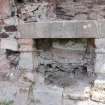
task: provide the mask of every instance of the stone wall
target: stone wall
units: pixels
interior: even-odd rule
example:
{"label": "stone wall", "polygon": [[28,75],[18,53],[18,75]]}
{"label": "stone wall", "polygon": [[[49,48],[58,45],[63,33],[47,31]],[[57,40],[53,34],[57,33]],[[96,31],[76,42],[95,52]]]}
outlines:
{"label": "stone wall", "polygon": [[[94,63],[95,51],[92,45],[86,44],[88,43],[87,39],[33,39],[35,40],[29,39],[18,39],[17,41],[12,39],[1,39],[1,53],[0,60],[1,58],[0,69],[0,83],[1,83],[0,87],[2,91],[0,91],[0,101],[3,102],[12,102],[13,105],[35,105],[33,104],[40,105],[49,105],[49,104],[53,105],[57,104],[58,105],[80,105],[82,102],[84,105],[89,104],[96,105],[100,104],[94,101],[96,100],[99,101],[101,105],[101,103],[103,103],[102,105],[104,105],[104,98],[100,99],[100,95],[98,98],[95,95],[93,85],[94,87],[94,80],[95,82],[95,86],[99,85],[98,90],[100,86],[101,85],[97,82],[96,75],[94,69]],[[104,89],[104,85],[102,85],[103,87]],[[5,95],[1,95],[4,94],[5,92]]]}
{"label": "stone wall", "polygon": [[[0,0],[0,104],[5,105],[9,104],[10,105],[82,105],[80,104],[87,105],[105,105],[105,77],[104,72],[105,74],[104,65],[105,65],[104,58],[104,38],[102,39],[71,39],[29,39],[20,38],[21,34],[16,27],[20,24],[34,22],[48,21],[59,20],[69,20],[74,19],[78,20],[91,19],[104,19],[104,11],[105,7],[104,0],[98,1],[100,0],[94,0],[94,5],[92,0],[67,0],[60,2],[60,0],[42,1],[39,2],[35,0],[30,0],[31,2],[25,0],[18,0],[14,2],[13,0]],[[26,3],[24,5],[23,1]]]}

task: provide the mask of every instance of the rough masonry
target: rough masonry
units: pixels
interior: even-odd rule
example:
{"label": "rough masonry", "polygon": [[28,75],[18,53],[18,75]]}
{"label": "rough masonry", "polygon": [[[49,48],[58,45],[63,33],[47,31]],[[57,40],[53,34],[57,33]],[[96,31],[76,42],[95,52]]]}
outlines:
{"label": "rough masonry", "polygon": [[105,42],[104,36],[105,32],[104,30],[105,6],[105,0],[37,0],[0,0],[0,104],[3,105],[82,105],[105,105],[105,62],[104,58],[105,52],[104,42]]}

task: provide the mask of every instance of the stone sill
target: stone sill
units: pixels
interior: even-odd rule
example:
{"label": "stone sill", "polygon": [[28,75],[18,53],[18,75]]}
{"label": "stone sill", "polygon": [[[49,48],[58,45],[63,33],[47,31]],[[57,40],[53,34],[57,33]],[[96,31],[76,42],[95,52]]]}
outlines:
{"label": "stone sill", "polygon": [[20,38],[103,38],[105,37],[104,33],[105,35],[105,20],[80,20],[82,21],[74,20],[68,21],[64,20],[66,21],[49,21],[41,22],[43,21],[39,22],[33,22],[21,24],[18,25],[18,29],[20,33]]}

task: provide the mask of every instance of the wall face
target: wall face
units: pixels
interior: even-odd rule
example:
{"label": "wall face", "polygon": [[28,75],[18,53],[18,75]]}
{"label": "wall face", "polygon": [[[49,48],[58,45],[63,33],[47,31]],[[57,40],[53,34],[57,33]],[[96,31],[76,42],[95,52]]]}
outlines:
{"label": "wall face", "polygon": [[95,0],[78,0],[75,2],[72,1],[74,0],[66,0],[66,2],[64,2],[59,5],[58,4],[57,13],[57,17],[62,19],[73,20],[94,20],[94,19],[96,20],[99,19],[97,20],[101,19],[105,19],[103,15],[104,15],[104,9],[105,1]]}
{"label": "wall face", "polygon": [[[32,22],[36,23],[44,22],[48,22],[69,20],[75,20],[80,21],[90,19],[90,20],[95,19],[104,19],[104,13],[105,7],[104,0],[61,0],[63,1],[57,0],[45,0],[43,3],[43,0],[38,1],[34,0],[24,0],[17,3],[11,0],[0,0],[0,103],[4,105],[6,104],[17,105],[82,105],[80,104],[87,105],[105,105],[105,79],[104,72],[105,74],[104,65],[105,65],[104,58],[104,48],[103,44],[105,40],[103,39],[84,39],[86,38],[72,39],[67,38],[65,39],[51,39],[47,38],[43,39],[21,38],[21,34],[17,27],[20,24],[30,23]],[[39,29],[39,33],[43,34],[46,31],[42,30],[43,33],[40,32],[40,27],[36,27]],[[79,24],[78,26],[82,31],[82,29]],[[83,27],[86,28],[87,24]],[[34,25],[33,29],[36,28]],[[88,27],[90,27],[89,23]]]}
{"label": "wall face", "polygon": [[[44,2],[48,3],[48,7],[49,7],[51,8],[46,8],[48,12],[46,18],[52,19],[54,20],[58,19],[59,21],[59,19],[68,20],[96,20],[105,19],[104,16],[105,1],[101,0],[102,1],[98,0],[75,0],[77,1],[73,0],[43,0],[39,2],[41,2],[46,1]],[[32,15],[31,11],[30,12]],[[34,17],[35,19],[35,14]],[[23,6],[22,8],[24,8]]]}

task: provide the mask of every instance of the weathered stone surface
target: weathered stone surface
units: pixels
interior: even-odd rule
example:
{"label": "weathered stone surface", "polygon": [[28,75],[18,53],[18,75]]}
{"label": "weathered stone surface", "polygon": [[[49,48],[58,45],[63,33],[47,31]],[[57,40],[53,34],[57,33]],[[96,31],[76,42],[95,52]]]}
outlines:
{"label": "weathered stone surface", "polygon": [[0,80],[4,80],[7,79],[7,76],[10,71],[10,67],[9,62],[6,57],[5,53],[3,54],[1,54],[0,57]]}
{"label": "weathered stone surface", "polygon": [[79,14],[75,16],[74,16],[73,20],[87,20],[87,15],[85,14]]}
{"label": "weathered stone surface", "polygon": [[99,89],[100,89],[104,90],[105,88],[105,75],[103,74],[97,74],[97,77],[94,81],[94,88]]}
{"label": "weathered stone surface", "polygon": [[45,85],[41,86],[36,89],[34,89],[33,96],[34,94],[34,98],[36,105],[61,105],[62,103],[62,93],[63,89],[55,86],[48,86]]}
{"label": "weathered stone surface", "polygon": [[[40,51],[38,58],[38,68],[36,70],[37,72],[42,74],[45,78],[45,83],[48,84],[52,84],[63,87],[71,86],[72,83],[79,79],[87,78],[87,76],[91,77],[87,74],[89,73],[94,73],[94,67],[92,66],[93,64],[93,60],[90,59],[92,58],[91,54],[87,55],[85,50],[86,50],[84,46],[86,45],[86,42],[80,44],[78,41],[78,44],[76,39],[75,39],[74,43],[72,38],[72,42],[71,40],[67,40],[65,41],[65,45],[61,40],[62,44],[58,41],[56,41],[60,43],[58,44],[53,44],[52,48],[50,50],[44,51]],[[68,44],[66,41],[69,41]],[[90,81],[92,80],[89,77]],[[71,44],[70,42],[71,41]]]}
{"label": "weathered stone surface", "polygon": [[105,54],[101,53],[97,53],[96,55],[95,66],[95,72],[98,73],[105,73]]}
{"label": "weathered stone surface", "polygon": [[[13,69],[14,69],[14,71],[18,69],[18,68],[20,57],[19,58],[20,52],[11,50],[6,50],[6,56],[9,62],[10,68]],[[11,69],[11,71],[12,71],[12,70]],[[17,74],[18,74],[18,73],[17,72]]]}
{"label": "weathered stone surface", "polygon": [[18,11],[21,11],[17,13],[19,14],[17,15],[24,21],[30,22],[31,21],[36,21],[34,22],[39,21],[43,21],[41,20],[45,21],[46,20],[47,22],[48,17],[47,13],[48,15],[48,3],[47,2],[43,2],[41,3],[27,3],[20,8],[18,8]]}
{"label": "weathered stone surface", "polygon": [[35,51],[33,54],[33,61],[34,69],[38,68],[39,63],[38,54],[37,55]]}
{"label": "weathered stone surface", "polygon": [[[58,19],[62,19],[67,20],[65,19],[71,20],[76,19],[74,20],[84,19],[84,15],[86,15],[85,20],[98,20],[105,19],[104,16],[104,9],[105,5],[104,1],[88,0],[82,1],[84,0],[77,0],[75,1],[71,0],[67,0],[63,2],[60,2],[57,6],[56,14]],[[81,18],[76,18],[74,17],[79,17],[81,14]]]}
{"label": "weathered stone surface", "polygon": [[94,88],[91,92],[91,99],[95,101],[104,103],[105,105],[105,90],[101,90],[97,89]]}
{"label": "weathered stone surface", "polygon": [[91,99],[95,101],[104,103],[105,105],[105,78],[104,74],[97,74],[97,78],[94,80],[94,84],[92,89],[91,90]]}
{"label": "weathered stone surface", "polygon": [[24,78],[31,82],[34,82],[34,74],[30,72],[27,72],[24,74]]}
{"label": "weathered stone surface", "polygon": [[19,33],[20,31],[21,35],[20,37],[25,38],[88,38],[101,37],[103,36],[99,35],[98,25],[96,23],[98,22],[94,21],[54,21],[50,22],[40,22],[32,23],[34,22],[22,24],[18,25]]}
{"label": "weathered stone surface", "polygon": [[10,36],[6,33],[0,33],[0,38],[8,38]]}
{"label": "weathered stone surface", "polygon": [[22,88],[18,86],[20,85],[12,82],[4,81],[0,81],[0,102],[4,101],[4,102],[8,101],[6,102],[11,101],[13,102],[13,105],[26,105],[27,104],[27,100],[28,94],[27,90],[22,90]]}
{"label": "weathered stone surface", "polygon": [[21,53],[20,55],[19,68],[21,69],[25,69],[31,71],[29,70],[33,70],[33,62],[32,53]]}
{"label": "weathered stone surface", "polygon": [[11,1],[7,0],[0,0],[0,18],[7,18],[5,17],[10,16],[10,7],[9,2]]}
{"label": "weathered stone surface", "polygon": [[5,100],[3,101],[7,100],[10,101],[14,101],[16,92],[17,92],[17,87],[11,83],[9,82],[0,81],[0,101],[1,101]]}
{"label": "weathered stone surface", "polygon": [[95,48],[96,52],[96,54],[99,53],[104,53],[105,51],[105,47],[103,43],[105,42],[105,39],[103,38],[99,38],[101,39],[95,39],[96,50]]}
{"label": "weathered stone surface", "polygon": [[95,72],[98,73],[105,73],[105,66],[104,68],[105,64],[105,59],[104,61],[105,55],[105,47],[103,43],[105,42],[105,39],[103,38],[99,38],[101,39],[95,39],[95,43],[96,47],[95,51],[96,53],[95,66]]}
{"label": "weathered stone surface", "polygon": [[[29,72],[27,72],[26,71],[22,73],[22,71],[17,81],[17,83],[20,88],[23,89],[23,90],[26,89],[28,92],[29,88],[32,85],[33,79],[32,79],[33,78],[33,76],[32,77],[27,76],[27,73],[29,73]],[[31,72],[30,73],[31,73]],[[33,74],[34,75],[34,74]],[[31,81],[32,80],[32,81]]]}
{"label": "weathered stone surface", "polygon": [[[76,39],[65,39],[67,40],[63,39],[59,39],[58,41],[53,41],[52,43],[52,47],[59,50],[66,50],[73,51],[77,53],[79,52],[77,51],[85,51],[86,49],[87,44],[87,40],[85,39],[78,39],[80,40]],[[61,40],[61,44],[60,42]]]}
{"label": "weathered stone surface", "polygon": [[33,44],[33,40],[31,39],[18,39],[19,49],[19,51],[34,51]]}
{"label": "weathered stone surface", "polygon": [[104,19],[102,20],[97,21],[99,22],[99,27],[100,33],[103,37],[101,38],[105,38],[104,36],[105,34],[105,30],[104,29],[105,25],[104,21],[105,23]]}
{"label": "weathered stone surface", "polygon": [[4,22],[5,26],[8,25],[6,26],[17,25],[18,23],[18,18],[16,17],[12,17],[4,19]]}
{"label": "weathered stone surface", "polygon": [[[65,99],[79,100],[85,100],[90,98],[90,91],[91,87],[90,89],[91,86],[88,82],[87,84],[85,80],[85,82],[83,81],[78,81],[80,82],[75,81],[78,83],[72,83],[69,87],[65,87],[64,90],[63,95]],[[79,87],[76,87],[77,86]]]}
{"label": "weathered stone surface", "polygon": [[1,49],[9,49],[15,51],[19,50],[18,49],[18,45],[16,39],[11,39],[7,38],[9,39],[1,39]]}
{"label": "weathered stone surface", "polygon": [[7,31],[5,32],[13,32],[17,31],[17,27],[13,25],[9,25],[11,26],[6,26],[3,28]]}
{"label": "weathered stone surface", "polygon": [[78,100],[76,101],[77,100],[64,99],[63,103],[65,104],[63,105],[104,105],[104,104],[97,102],[89,100],[83,101]]}

